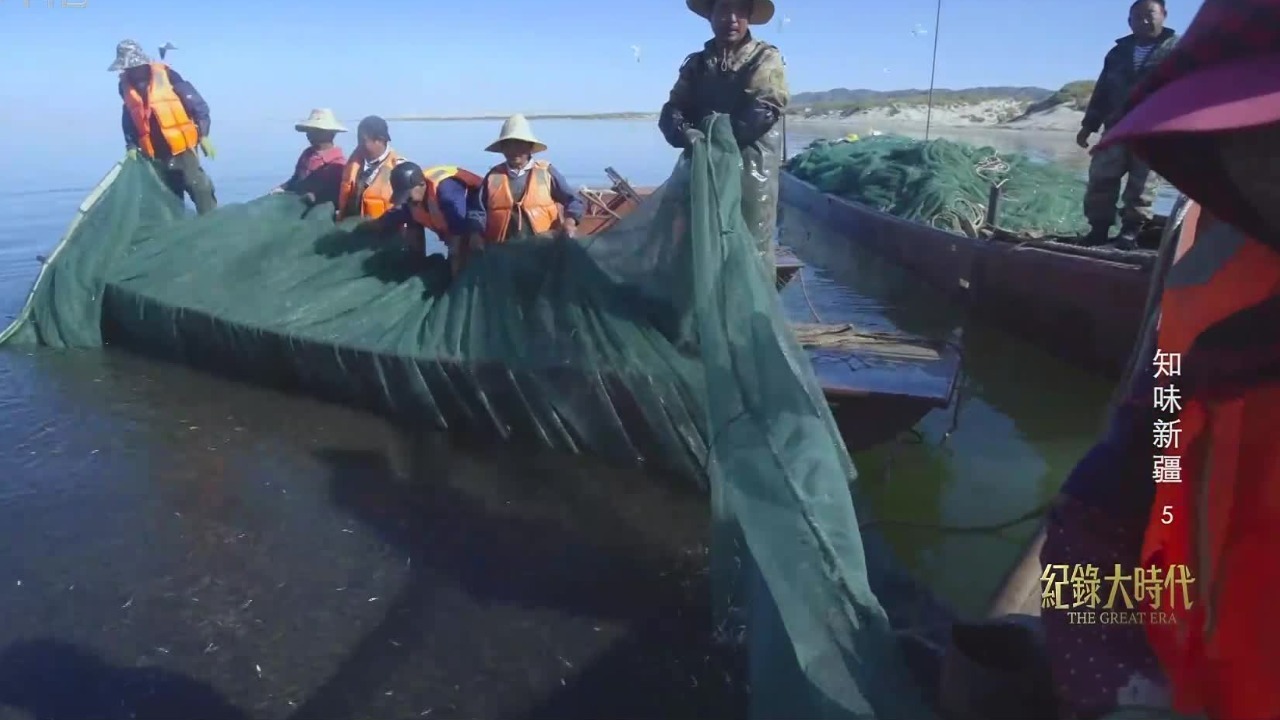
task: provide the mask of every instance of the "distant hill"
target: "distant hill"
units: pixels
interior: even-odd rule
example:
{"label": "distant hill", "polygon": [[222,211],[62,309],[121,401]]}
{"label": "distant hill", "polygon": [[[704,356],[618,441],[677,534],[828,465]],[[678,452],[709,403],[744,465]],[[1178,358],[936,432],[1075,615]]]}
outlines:
{"label": "distant hill", "polygon": [[932,113],[925,111],[931,99],[928,91],[914,88],[888,91],[840,88],[821,92],[805,92],[793,94],[787,114],[801,118],[828,121],[853,121],[881,123],[926,121],[930,118],[942,124],[1023,127],[1041,129],[1059,129],[1077,126],[1093,92],[1094,82],[1086,80],[1069,82],[1056,91],[1039,87],[1017,86],[989,86],[958,89],[935,89],[932,95]]}
{"label": "distant hill", "polygon": [[1083,112],[1087,107],[1095,86],[1095,82],[1091,80],[1081,80],[1068,83],[1058,90],[1039,100],[1033,100],[1026,110],[1027,114],[1042,112],[1060,106]]}
{"label": "distant hill", "polygon": [[[885,91],[862,89],[837,88],[825,91],[795,93],[790,100],[789,106],[794,113],[830,111],[834,110],[853,111],[876,108],[891,104],[910,105],[928,103],[929,94],[927,89],[908,89]],[[935,104],[976,103],[991,100],[1006,100],[1028,104],[1044,100],[1054,95],[1054,90],[1038,87],[997,86],[957,89],[934,89],[933,98]]]}
{"label": "distant hill", "polygon": [[[1094,81],[1083,80],[1068,83],[1058,90],[1026,86],[988,86],[959,89],[937,88],[933,93],[933,116],[942,110],[955,114],[957,123],[985,125],[1042,120],[1046,114],[1081,113],[1086,107],[1093,90]],[[792,95],[787,111],[789,115],[820,120],[860,118],[910,121],[913,115],[922,113],[930,98],[928,90],[908,89],[884,91],[864,89],[837,88],[818,92],[802,92]],[[585,120],[634,120],[656,117],[656,110],[587,114],[533,114],[526,116],[532,120],[580,119]],[[387,119],[401,121],[503,120],[506,115],[472,115],[468,116],[400,116]]]}
{"label": "distant hill", "polygon": [[[526,114],[526,119],[531,120],[631,120],[652,118],[657,116],[656,112],[633,111],[586,114]],[[420,116],[412,115],[387,117],[387,121],[418,122],[443,122],[488,120],[501,121],[507,119],[510,115],[498,115],[441,116]]]}

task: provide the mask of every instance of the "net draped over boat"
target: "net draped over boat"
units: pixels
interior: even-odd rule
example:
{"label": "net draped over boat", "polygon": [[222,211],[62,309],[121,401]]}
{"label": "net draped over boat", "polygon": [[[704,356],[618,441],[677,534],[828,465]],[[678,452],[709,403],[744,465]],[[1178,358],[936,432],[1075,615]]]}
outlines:
{"label": "net draped over boat", "polygon": [[444,263],[424,270],[395,238],[377,237],[349,222],[335,227],[327,205],[308,213],[297,196],[275,195],[191,217],[143,161],[125,160],[81,208],[81,218],[49,259],[22,313],[0,342],[58,347],[121,345],[131,350],[373,408],[409,422],[534,440],[555,448],[659,465],[706,484],[711,500],[713,602],[722,631],[746,630],[753,716],[763,718],[930,718],[867,576],[867,565],[848,483],[856,476],[809,362],[785,321],[771,280],[765,277],[741,211],[741,160],[727,116],[712,116],[703,125],[708,141],[697,143],[656,196],[608,233],[581,241],[552,240],[517,243],[479,254],[451,284]]}
{"label": "net draped over boat", "polygon": [[1083,179],[1072,170],[1019,153],[999,154],[995,149],[942,139],[924,141],[889,135],[876,135],[853,141],[817,141],[788,161],[787,171],[825,192],[853,200],[898,217],[969,235],[983,225],[992,184],[1000,184],[1001,194],[995,226],[1011,232],[1033,236],[1076,236],[1090,229],[1081,211],[1085,187]]}

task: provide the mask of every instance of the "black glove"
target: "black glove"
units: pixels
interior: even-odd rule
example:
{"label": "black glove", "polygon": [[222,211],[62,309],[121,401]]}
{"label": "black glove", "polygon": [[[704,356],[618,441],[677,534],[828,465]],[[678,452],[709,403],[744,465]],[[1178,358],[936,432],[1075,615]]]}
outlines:
{"label": "black glove", "polygon": [[672,146],[679,149],[687,149],[689,145],[685,134],[692,126],[685,118],[682,112],[668,104],[663,107],[659,120],[659,128],[667,142]]}
{"label": "black glove", "polygon": [[754,103],[748,107],[734,114],[731,119],[731,124],[739,147],[746,147],[758,141],[773,128],[780,118],[780,114],[777,108],[761,103]]}

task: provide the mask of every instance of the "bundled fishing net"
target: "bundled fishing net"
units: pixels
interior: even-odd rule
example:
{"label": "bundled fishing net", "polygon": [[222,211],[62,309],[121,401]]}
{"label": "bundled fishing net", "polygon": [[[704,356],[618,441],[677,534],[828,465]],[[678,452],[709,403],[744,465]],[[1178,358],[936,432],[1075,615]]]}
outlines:
{"label": "bundled fishing net", "polygon": [[1022,154],[999,154],[993,149],[942,139],[923,141],[882,134],[850,142],[818,141],[789,161],[787,171],[826,192],[853,200],[900,218],[920,222],[952,232],[973,235],[983,226],[991,185],[998,184],[1002,192],[996,226],[1009,232],[1034,236],[1073,236],[1089,230],[1080,210],[1085,187],[1077,173],[1050,163],[1042,162]]}
{"label": "bundled fishing net", "polygon": [[727,116],[713,116],[702,125],[706,135],[652,199],[608,232],[585,241],[524,241],[481,253],[451,282],[445,266],[424,267],[393,238],[379,237],[351,222],[335,225],[325,206],[307,214],[298,197],[277,194],[193,218],[142,160],[125,161],[85,200],[78,219],[47,262],[19,319],[0,335],[0,344],[69,347],[120,345],[140,353],[365,406],[418,426],[458,429],[493,438],[522,437],[549,447],[668,467],[710,494],[711,570],[719,630],[747,642],[753,715],[763,718],[873,718],[927,720],[930,716],[871,583],[849,485],[856,475],[807,357],[789,327],[742,212],[742,160]]}

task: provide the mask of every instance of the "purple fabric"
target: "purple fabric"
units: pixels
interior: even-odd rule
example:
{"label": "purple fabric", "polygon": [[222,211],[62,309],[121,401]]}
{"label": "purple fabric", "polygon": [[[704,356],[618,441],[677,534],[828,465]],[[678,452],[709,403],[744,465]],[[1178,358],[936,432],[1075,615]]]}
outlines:
{"label": "purple fabric", "polygon": [[295,167],[294,178],[300,180],[326,165],[330,164],[345,165],[345,155],[341,148],[336,146],[332,146],[324,150],[318,150],[312,147],[305,148],[300,155]]}
{"label": "purple fabric", "polygon": [[1153,447],[1152,443],[1154,378],[1152,372],[1139,372],[1128,398],[1116,408],[1111,417],[1107,433],[1082,459],[1067,478],[1060,492],[1093,508],[1104,509],[1120,519],[1135,519],[1145,525],[1154,494],[1152,478]]}
{"label": "purple fabric", "polygon": [[317,203],[337,203],[345,164],[343,151],[336,145],[321,152],[309,147],[302,152],[295,166],[294,175],[280,186],[286,191],[303,195],[309,193],[314,195]]}
{"label": "purple fabric", "polygon": [[[1070,568],[1085,565],[1097,567],[1100,580],[1110,574],[1118,563],[1128,573],[1138,564],[1154,491],[1152,472],[1152,389],[1154,382],[1149,371],[1136,378],[1134,392],[1113,414],[1108,434],[1079,462],[1064,485],[1056,505],[1048,514],[1046,528],[1047,536],[1040,558],[1042,566],[1057,565]],[[1043,607],[1042,616],[1056,691],[1064,718],[1094,718],[1116,709],[1118,692],[1137,674],[1159,683],[1162,677],[1141,624],[1073,624],[1070,612]],[[1099,591],[1105,603],[1110,585],[1104,581]]]}

